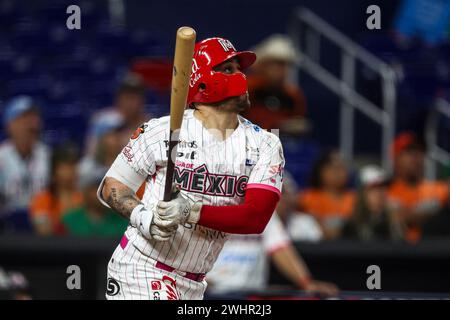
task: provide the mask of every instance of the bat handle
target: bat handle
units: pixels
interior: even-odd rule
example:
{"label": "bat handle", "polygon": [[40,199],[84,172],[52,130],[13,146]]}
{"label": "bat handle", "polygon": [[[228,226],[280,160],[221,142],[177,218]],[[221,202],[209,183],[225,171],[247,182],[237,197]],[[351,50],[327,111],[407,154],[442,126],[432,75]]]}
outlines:
{"label": "bat handle", "polygon": [[[178,133],[176,133],[171,130],[170,135],[168,153],[167,169],[166,171],[165,184],[163,201],[169,201],[171,200],[172,192],[172,187],[175,165],[174,158],[176,159],[178,140]],[[174,154],[174,156],[171,155]]]}

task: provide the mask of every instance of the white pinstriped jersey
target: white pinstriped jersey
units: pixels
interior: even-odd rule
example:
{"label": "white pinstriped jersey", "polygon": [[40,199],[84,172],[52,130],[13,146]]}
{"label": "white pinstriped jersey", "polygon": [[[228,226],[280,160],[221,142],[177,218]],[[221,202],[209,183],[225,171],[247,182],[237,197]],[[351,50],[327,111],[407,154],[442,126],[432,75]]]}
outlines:
{"label": "white pinstriped jersey", "polygon": [[[182,195],[194,201],[201,201],[205,205],[222,206],[237,205],[243,202],[246,188],[266,188],[279,193],[281,191],[284,162],[282,147],[278,137],[273,134],[263,130],[249,121],[239,116],[239,125],[227,139],[221,141],[211,134],[194,115],[193,110],[186,110],[184,116],[180,133],[174,178],[175,182],[180,184]],[[169,116],[157,119],[153,119],[142,126],[141,133],[133,135],[128,144],[117,158],[106,176],[110,176],[124,183],[136,191],[142,182],[146,182],[145,191],[142,201],[145,206],[149,208],[163,198],[169,138]],[[161,242],[145,239],[135,227],[129,226],[125,234],[137,250],[147,256],[185,272],[206,273],[211,269],[229,234],[197,225],[187,224],[179,227],[176,233],[169,241]]]}
{"label": "white pinstriped jersey", "polygon": [[278,250],[291,244],[291,241],[278,215],[274,213],[266,228],[262,234],[256,235],[232,235],[226,243],[217,260],[213,268],[207,277],[208,283],[213,283],[212,292],[264,290],[267,286],[269,273],[269,256]]}

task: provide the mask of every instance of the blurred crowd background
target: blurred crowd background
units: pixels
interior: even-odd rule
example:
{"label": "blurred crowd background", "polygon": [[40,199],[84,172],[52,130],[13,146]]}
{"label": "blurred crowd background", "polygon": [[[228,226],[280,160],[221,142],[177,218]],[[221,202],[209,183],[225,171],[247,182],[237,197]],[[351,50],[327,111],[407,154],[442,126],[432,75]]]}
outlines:
{"label": "blurred crowd background", "polygon": [[[198,39],[213,36],[228,37],[239,50],[250,49],[256,51],[259,60],[247,75],[252,106],[243,116],[267,130],[278,129],[286,156],[286,171],[282,197],[276,212],[293,241],[317,243],[347,239],[355,242],[386,241],[416,245],[426,239],[450,237],[450,103],[450,1],[440,0],[380,1],[382,30],[366,29],[366,7],[373,3],[345,1],[341,9],[326,9],[335,5],[325,1],[281,1],[276,6],[270,1],[262,1],[258,10],[254,4],[232,1],[222,8],[217,5],[147,3],[143,1],[24,1],[0,0],[0,114],[2,121],[0,153],[0,234],[32,234],[40,236],[120,237],[128,222],[98,203],[96,192],[100,180],[134,131],[145,121],[168,114],[173,43],[176,28],[183,24],[189,24],[198,30]],[[301,70],[303,51],[288,29],[292,12],[303,4],[341,31],[361,48],[380,58],[395,71],[396,113],[394,137],[388,142],[389,166],[381,161],[381,130],[362,115],[355,116],[354,151],[350,157],[342,151],[339,139],[340,100]],[[367,67],[357,64],[356,88],[375,104],[381,103],[380,81]],[[68,30],[66,7],[75,3],[81,7],[81,30]],[[322,62],[337,74],[344,68],[334,48],[320,55]],[[436,115],[437,100],[440,107],[435,126],[427,126],[429,118]],[[431,175],[426,169],[431,164],[435,169]],[[439,162],[433,152],[439,146]],[[436,137],[430,147],[430,134]]]}

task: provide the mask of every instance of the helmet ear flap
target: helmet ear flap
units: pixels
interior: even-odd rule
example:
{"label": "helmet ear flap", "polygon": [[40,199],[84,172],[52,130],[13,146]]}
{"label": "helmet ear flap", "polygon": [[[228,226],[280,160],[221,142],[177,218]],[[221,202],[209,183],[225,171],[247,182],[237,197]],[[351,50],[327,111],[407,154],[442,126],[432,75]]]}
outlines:
{"label": "helmet ear flap", "polygon": [[[201,82],[197,84],[196,85],[196,92],[194,96],[194,100],[198,102],[203,100],[202,96],[204,95],[207,88],[207,86],[205,82]],[[194,107],[193,104],[195,102],[190,102],[188,106],[189,107],[193,108]]]}

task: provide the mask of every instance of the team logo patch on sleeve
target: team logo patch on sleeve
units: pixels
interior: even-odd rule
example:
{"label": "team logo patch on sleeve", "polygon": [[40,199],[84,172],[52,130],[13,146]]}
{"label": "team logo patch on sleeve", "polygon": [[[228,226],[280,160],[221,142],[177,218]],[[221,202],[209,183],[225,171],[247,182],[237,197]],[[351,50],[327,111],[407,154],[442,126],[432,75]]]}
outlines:
{"label": "team logo patch on sleeve", "polygon": [[107,289],[106,291],[107,295],[112,296],[113,296],[117,295],[120,291],[120,286],[118,282],[114,279],[112,278],[108,278],[107,281]]}
{"label": "team logo patch on sleeve", "polygon": [[132,152],[132,148],[129,144],[123,148],[122,153],[124,155],[128,162],[132,162],[134,157],[133,150]]}
{"label": "team logo patch on sleeve", "polygon": [[132,140],[133,138],[133,140],[138,138],[139,136],[145,132],[145,129],[149,126],[146,124],[144,124],[142,125],[134,131],[131,137]]}

